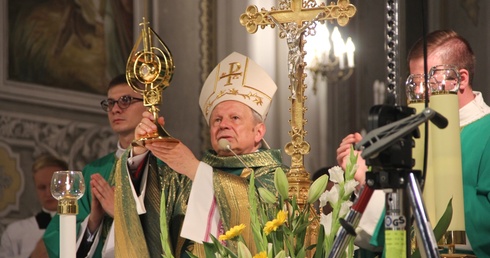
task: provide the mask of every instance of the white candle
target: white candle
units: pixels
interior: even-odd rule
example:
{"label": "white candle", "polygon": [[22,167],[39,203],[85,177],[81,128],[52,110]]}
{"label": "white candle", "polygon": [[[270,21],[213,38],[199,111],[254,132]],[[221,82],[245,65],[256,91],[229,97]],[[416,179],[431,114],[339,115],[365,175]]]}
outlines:
{"label": "white candle", "polygon": [[459,119],[458,96],[455,94],[439,94],[430,96],[430,107],[438,112],[446,118],[449,122],[448,126],[443,129],[439,128],[430,122],[429,127],[429,149],[431,152],[431,159],[429,161],[433,170],[427,172],[434,174],[433,179],[435,199],[435,211],[436,219],[439,219],[443,214],[450,199],[452,199],[453,216],[447,231],[465,231],[462,171],[461,149]]}
{"label": "white candle", "polygon": [[60,217],[60,257],[67,258],[75,258],[76,256],[76,214],[60,214],[59,219]]}
{"label": "white candle", "polygon": [[322,60],[322,63],[325,64],[330,62],[330,51],[332,50],[332,46],[330,42],[330,33],[327,27],[325,25],[325,40],[326,38],[325,45],[325,52],[323,53],[325,60]]}
{"label": "white candle", "polygon": [[353,68],[354,66],[354,57],[355,47],[350,36],[349,38],[348,36],[346,44],[347,60],[347,64],[349,68]]}
{"label": "white candle", "polygon": [[339,68],[342,69],[344,68],[344,58],[345,48],[345,44],[339,31],[338,27],[335,27],[332,33],[332,39],[334,47],[334,53],[335,57],[337,57],[339,64]]}

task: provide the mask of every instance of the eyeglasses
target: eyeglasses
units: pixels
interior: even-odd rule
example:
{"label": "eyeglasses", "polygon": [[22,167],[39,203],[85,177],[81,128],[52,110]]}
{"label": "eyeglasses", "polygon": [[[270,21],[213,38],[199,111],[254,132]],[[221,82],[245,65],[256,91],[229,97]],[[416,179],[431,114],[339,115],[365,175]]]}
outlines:
{"label": "eyeglasses", "polygon": [[113,108],[114,106],[116,102],[120,109],[126,109],[133,103],[137,101],[142,101],[144,100],[140,98],[136,98],[128,95],[123,95],[125,96],[121,96],[118,100],[116,100],[109,98],[102,101],[100,103],[101,106],[104,111],[108,112],[112,111]]}

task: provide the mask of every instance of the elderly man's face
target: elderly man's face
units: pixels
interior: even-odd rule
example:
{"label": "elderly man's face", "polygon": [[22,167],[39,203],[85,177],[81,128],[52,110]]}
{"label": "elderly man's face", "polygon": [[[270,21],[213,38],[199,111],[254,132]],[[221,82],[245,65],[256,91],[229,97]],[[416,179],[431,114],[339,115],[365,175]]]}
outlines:
{"label": "elderly man's face", "polygon": [[229,151],[219,146],[218,141],[221,139],[226,139],[235,153],[240,154],[245,154],[254,152],[258,149],[260,141],[261,141],[265,133],[265,124],[256,121],[250,108],[246,105],[237,101],[224,101],[216,106],[212,111],[209,122],[211,143],[213,148],[219,156],[227,156],[234,155]]}

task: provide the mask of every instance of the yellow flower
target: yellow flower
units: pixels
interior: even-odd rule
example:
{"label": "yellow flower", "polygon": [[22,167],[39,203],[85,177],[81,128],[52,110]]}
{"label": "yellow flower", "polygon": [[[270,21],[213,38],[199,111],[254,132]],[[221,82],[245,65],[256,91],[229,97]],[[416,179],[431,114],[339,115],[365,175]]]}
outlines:
{"label": "yellow flower", "polygon": [[271,233],[269,232],[276,231],[278,227],[285,223],[285,222],[287,218],[287,212],[280,210],[277,215],[276,219],[274,219],[271,221],[266,222],[266,224],[264,228],[264,231],[266,234],[267,235]]}
{"label": "yellow flower", "polygon": [[277,215],[277,219],[279,223],[279,225],[285,224],[283,223],[286,221],[287,217],[287,212],[286,212],[282,210],[280,210]]}
{"label": "yellow flower", "polygon": [[240,225],[234,227],[229,230],[224,234],[226,235],[220,235],[218,239],[221,241],[233,239],[234,238],[241,234],[241,233],[246,226],[244,224],[240,224]]}
{"label": "yellow flower", "polygon": [[260,252],[260,253],[253,256],[253,258],[267,258],[267,255],[265,251],[264,251]]}

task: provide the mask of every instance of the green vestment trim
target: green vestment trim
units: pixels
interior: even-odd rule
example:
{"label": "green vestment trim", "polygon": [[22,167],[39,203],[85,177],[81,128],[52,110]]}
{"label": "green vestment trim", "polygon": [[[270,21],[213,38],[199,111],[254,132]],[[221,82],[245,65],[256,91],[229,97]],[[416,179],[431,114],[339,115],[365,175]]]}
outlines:
{"label": "green vestment trim", "polygon": [[[162,192],[166,199],[166,217],[169,228],[167,233],[170,245],[174,251],[174,256],[179,257],[187,247],[185,242],[180,236],[180,232],[186,208],[192,182],[187,177],[176,172],[150,154],[150,165],[148,169],[147,189],[144,202],[147,213],[140,216],[137,213],[136,204],[132,192],[126,164],[129,151],[123,154],[120,168],[116,169],[116,190],[115,213],[116,247],[116,256],[122,258],[126,257],[130,258],[135,257],[144,258],[149,257],[162,258],[162,251],[160,237],[161,232],[159,226],[160,211],[159,208]],[[157,191],[150,189],[156,187]],[[153,164],[157,164],[157,169]]]}

